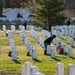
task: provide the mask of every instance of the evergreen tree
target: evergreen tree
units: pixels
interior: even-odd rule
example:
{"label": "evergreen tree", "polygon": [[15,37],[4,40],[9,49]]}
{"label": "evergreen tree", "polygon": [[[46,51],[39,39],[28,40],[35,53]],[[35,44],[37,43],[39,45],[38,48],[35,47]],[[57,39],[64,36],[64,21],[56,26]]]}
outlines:
{"label": "evergreen tree", "polygon": [[32,17],[34,20],[35,24],[43,25],[44,27],[49,29],[50,30],[52,25],[56,25],[63,24],[65,17],[63,13],[64,9],[63,4],[61,1],[57,0],[33,0],[35,1],[34,5],[35,5],[33,10],[34,14],[32,14],[36,17]]}

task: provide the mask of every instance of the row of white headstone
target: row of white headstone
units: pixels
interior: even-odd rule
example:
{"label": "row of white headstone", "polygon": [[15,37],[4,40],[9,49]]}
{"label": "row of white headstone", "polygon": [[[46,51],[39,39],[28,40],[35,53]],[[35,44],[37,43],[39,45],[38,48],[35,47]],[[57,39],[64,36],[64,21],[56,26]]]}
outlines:
{"label": "row of white headstone", "polygon": [[[31,25],[26,25],[26,28],[28,30],[34,30],[32,29],[37,30],[41,30],[43,28],[39,26],[39,27]],[[19,29],[22,30],[22,28],[25,29],[25,28],[21,27],[24,25],[19,25]]]}
{"label": "row of white headstone", "polygon": [[[73,47],[75,46],[74,43],[74,33],[70,33],[69,37],[68,35],[67,38],[67,42],[66,43]],[[53,30],[53,35],[54,33],[57,37],[62,38],[63,38],[64,34],[63,36],[62,32],[58,31],[60,32],[58,34],[57,30]],[[65,33],[66,33],[66,32],[65,31]]]}
{"label": "row of white headstone", "polygon": [[68,25],[70,26],[64,25],[60,25],[62,26],[52,26],[51,29],[61,30],[62,32],[63,28],[65,30],[70,30],[74,32],[75,28],[75,25]]}
{"label": "row of white headstone", "polygon": [[25,26],[21,25],[19,25],[19,29],[22,31],[26,30],[25,29]]}
{"label": "row of white headstone", "polygon": [[[40,45],[40,47],[41,45],[43,49],[44,47],[44,40],[41,38],[40,37],[37,32],[35,30],[31,30],[31,32],[30,33],[33,38],[35,38],[36,41],[38,36],[39,36],[39,39],[38,37],[39,42],[37,41]],[[53,47],[52,49],[50,45],[48,45],[47,48],[47,55],[51,55],[52,58],[55,58],[55,49]]]}
{"label": "row of white headstone", "polygon": [[[43,37],[48,38],[48,35],[49,33],[51,33],[46,30],[42,30],[42,36],[45,36]],[[55,40],[54,38],[52,42],[57,46],[58,46],[60,41],[55,38]],[[51,36],[52,35],[49,36],[50,38]],[[63,43],[62,42],[62,44],[63,44]]]}
{"label": "row of white headstone", "polygon": [[[27,25],[26,28],[29,30],[35,29],[36,30],[42,30],[42,27],[39,26],[39,27],[31,25]],[[16,30],[16,26],[12,25],[11,26],[10,30],[15,31]],[[23,25],[19,25],[19,29],[21,30],[25,30],[25,27]],[[7,30],[6,27],[6,25],[3,25],[2,28],[4,32]]]}
{"label": "row of white headstone", "polygon": [[[21,75],[46,75],[43,73],[39,72],[39,67],[35,66],[34,65],[33,67],[31,62],[25,62],[21,69]],[[56,75],[64,75],[64,64],[60,62],[59,61],[56,65]],[[68,64],[67,67],[67,75],[75,75],[75,64]]]}
{"label": "row of white headstone", "polygon": [[36,50],[32,45],[26,36],[24,31],[21,30],[20,33],[20,37],[21,37],[24,44],[27,48],[28,50],[29,56],[32,56],[32,59],[37,59],[37,58],[36,54],[37,56]]}
{"label": "row of white headstone", "polygon": [[[62,38],[63,37],[63,33],[58,30],[53,30],[52,28],[52,35],[56,35],[57,37]],[[50,32],[46,30],[42,29],[42,36],[43,36],[47,38],[51,36],[51,32]]]}
{"label": "row of white headstone", "polygon": [[37,27],[36,25],[27,25],[26,29],[27,28],[29,30],[42,30],[42,27],[40,26]]}
{"label": "row of white headstone", "polygon": [[[51,46],[49,44],[47,47],[47,55],[51,55],[52,58],[55,58],[56,56],[56,49],[51,48]],[[63,45],[63,54],[68,53],[69,58],[70,57],[73,57],[73,52],[72,48],[67,49],[67,46],[65,45]]]}
{"label": "row of white headstone", "polygon": [[51,33],[49,31],[42,29],[42,36],[46,37],[47,38],[51,36]]}
{"label": "row of white headstone", "polygon": [[24,30],[20,30],[20,38],[21,36],[23,43],[26,36]]}
{"label": "row of white headstone", "polygon": [[55,35],[60,38],[63,38],[64,34],[64,33],[58,30],[52,30],[52,35]]}
{"label": "row of white headstone", "polygon": [[39,72],[39,67],[37,66],[33,66],[31,62],[25,62],[21,69],[21,75],[46,75],[43,73]]}
{"label": "row of white headstone", "polygon": [[66,36],[71,36],[69,37],[74,38],[75,34],[75,26],[54,26],[56,27],[52,27],[52,34],[56,34],[59,38],[59,35]]}
{"label": "row of white headstone", "polygon": [[40,37],[36,31],[35,30],[31,30],[30,34],[37,42],[38,43],[44,48],[44,40],[41,38]]}
{"label": "row of white headstone", "polygon": [[[57,63],[56,70],[56,75],[64,75],[64,64],[62,63]],[[75,64],[68,64],[67,69],[67,75],[75,75]]]}
{"label": "row of white headstone", "polygon": [[37,42],[37,43],[41,44],[39,45],[43,47],[41,48],[44,48],[44,40],[41,38],[40,37],[36,31],[35,30],[31,30],[30,34]]}
{"label": "row of white headstone", "polygon": [[11,31],[8,31],[8,37],[10,46],[11,50],[10,48],[11,52],[12,60],[17,60],[17,51],[14,43],[14,39],[13,39]]}
{"label": "row of white headstone", "polygon": [[[74,39],[69,37],[69,35],[67,39],[67,44],[71,44],[69,45],[74,46]],[[49,33],[45,30],[42,30],[42,35],[46,37],[46,35]],[[56,46],[58,45],[60,41],[56,39],[55,40],[54,38],[53,43],[57,45]],[[63,44],[63,43],[62,42],[62,44]]]}
{"label": "row of white headstone", "polygon": [[[62,41],[61,44],[63,48],[63,53],[68,53],[69,57],[73,57],[73,52],[71,47],[70,46],[69,50],[67,44],[64,44]],[[54,40],[52,41],[55,46],[56,44],[56,48],[57,47],[60,41],[55,38],[56,39],[52,39]],[[47,48],[47,54],[50,54],[51,55],[52,51],[51,46],[50,48],[50,44]],[[42,30],[42,35],[46,37],[47,32],[46,30]],[[71,43],[71,46],[75,46],[74,45],[74,41],[71,41],[70,45]],[[53,55],[54,55],[55,58],[55,51],[54,51],[52,55]],[[70,41],[69,38],[68,41]],[[51,56],[51,58],[52,57],[54,56]],[[46,34],[44,34],[45,32]]]}
{"label": "row of white headstone", "polygon": [[[29,30],[42,30],[42,27],[38,26],[39,27],[31,25],[26,25],[26,29]],[[19,25],[19,29],[21,30],[25,30],[25,27],[23,25]]]}
{"label": "row of white headstone", "polygon": [[[11,30],[14,31],[16,30],[16,27],[13,25],[11,25]],[[4,32],[8,29],[6,29],[6,24],[5,26],[4,24],[2,28]]]}

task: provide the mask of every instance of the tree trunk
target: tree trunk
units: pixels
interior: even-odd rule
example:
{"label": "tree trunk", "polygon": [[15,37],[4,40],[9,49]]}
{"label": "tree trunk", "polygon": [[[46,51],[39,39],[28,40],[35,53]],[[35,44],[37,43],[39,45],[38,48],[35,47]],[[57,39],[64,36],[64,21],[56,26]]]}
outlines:
{"label": "tree trunk", "polygon": [[0,0],[0,18],[2,16],[3,8],[3,2],[4,1]]}
{"label": "tree trunk", "polygon": [[0,17],[2,17],[2,7],[0,7]]}
{"label": "tree trunk", "polygon": [[5,3],[5,7],[8,8],[9,8],[9,0],[6,0]]}
{"label": "tree trunk", "polygon": [[25,0],[26,3],[28,3],[28,0]]}
{"label": "tree trunk", "polygon": [[51,31],[51,25],[49,23],[48,30]]}

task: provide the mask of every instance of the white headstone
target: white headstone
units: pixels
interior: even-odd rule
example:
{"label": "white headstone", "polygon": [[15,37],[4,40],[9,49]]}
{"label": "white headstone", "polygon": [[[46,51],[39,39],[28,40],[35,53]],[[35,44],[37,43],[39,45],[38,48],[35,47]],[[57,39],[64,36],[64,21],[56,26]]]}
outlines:
{"label": "white headstone", "polygon": [[72,32],[71,35],[72,38],[74,38],[74,32]]}
{"label": "white headstone", "polygon": [[73,56],[73,52],[71,47],[68,52],[70,58],[71,57]]}
{"label": "white headstone", "polygon": [[22,30],[22,25],[19,25],[19,29]]}
{"label": "white headstone", "polygon": [[6,26],[4,24],[3,26],[3,30],[5,33],[6,29]]}
{"label": "white headstone", "polygon": [[67,44],[70,44],[70,40],[71,42],[69,35],[67,38]]}
{"label": "white headstone", "polygon": [[25,75],[25,66],[23,65],[21,69],[21,75]]}
{"label": "white headstone", "polygon": [[16,29],[14,25],[11,25],[11,30],[15,31]]}
{"label": "white headstone", "polygon": [[73,64],[69,64],[67,68],[67,75],[75,75],[75,65]]}
{"label": "white headstone", "polygon": [[37,58],[36,54],[36,50],[37,49],[33,48],[32,53],[32,59],[36,59]]}
{"label": "white headstone", "polygon": [[67,45],[63,45],[63,53],[67,53]]}
{"label": "white headstone", "polygon": [[69,28],[69,35],[71,38],[71,30]]}
{"label": "white headstone", "polygon": [[28,39],[26,37],[25,39],[25,45],[27,45],[27,43]]}
{"label": "white headstone", "polygon": [[40,38],[38,34],[37,37],[37,42],[39,43]]}
{"label": "white headstone", "polygon": [[44,45],[44,40],[42,40],[42,47],[45,48]]}
{"label": "white headstone", "polygon": [[11,51],[12,55],[12,60],[17,60],[17,51],[15,50],[13,50]]}
{"label": "white headstone", "polygon": [[40,38],[39,44],[42,46],[42,38]]}
{"label": "white headstone", "polygon": [[54,42],[52,43],[56,45],[57,39],[55,37],[52,42]]}
{"label": "white headstone", "polygon": [[38,72],[34,75],[44,75],[46,74]]}
{"label": "white headstone", "polygon": [[55,58],[55,49],[52,48],[51,51],[51,57],[54,58]]}
{"label": "white headstone", "polygon": [[57,63],[56,74],[57,75],[64,75],[64,65],[61,63]]}
{"label": "white headstone", "polygon": [[62,38],[63,36],[63,32],[60,32],[59,38]]}
{"label": "white headstone", "polygon": [[37,32],[35,31],[34,36],[35,40],[37,36]]}
{"label": "white headstone", "polygon": [[30,71],[31,75],[35,75],[38,71],[39,73],[39,67],[35,66],[32,66]]}
{"label": "white headstone", "polygon": [[47,55],[50,55],[51,53],[51,46],[49,45],[47,45]]}
{"label": "white headstone", "polygon": [[70,44],[73,48],[74,46],[74,39],[72,39]]}
{"label": "white headstone", "polygon": [[32,47],[32,45],[30,46],[29,55],[32,56],[33,45]]}
{"label": "white headstone", "polygon": [[30,72],[31,66],[32,68],[32,63],[30,62],[25,62],[25,75],[31,75]]}
{"label": "white headstone", "polygon": [[25,29],[25,26],[22,26],[22,31],[26,30]]}

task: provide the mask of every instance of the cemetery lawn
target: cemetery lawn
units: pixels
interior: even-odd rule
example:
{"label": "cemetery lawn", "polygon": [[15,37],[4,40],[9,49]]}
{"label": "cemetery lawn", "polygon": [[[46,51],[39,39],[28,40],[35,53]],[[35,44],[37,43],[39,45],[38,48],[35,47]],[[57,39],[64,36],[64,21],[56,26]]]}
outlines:
{"label": "cemetery lawn", "polygon": [[[66,75],[67,71],[67,65],[73,63],[71,64],[75,64],[75,48],[73,48],[73,57],[71,58],[66,54],[62,54],[62,55],[57,53],[56,51],[56,58],[54,59],[51,58],[51,56],[48,56],[44,55],[44,49],[38,44],[34,38],[30,36],[30,32],[29,30],[25,30],[26,36],[30,41],[31,43],[37,51],[37,60],[32,60],[32,57],[31,56],[27,56],[27,54],[28,50],[27,50],[26,46],[24,46],[22,39],[21,40],[19,33],[21,32],[18,30],[14,31],[16,32],[12,32],[13,34],[14,42],[15,40],[16,49],[18,53],[18,59],[15,61],[13,61],[11,57],[8,56],[8,54],[10,50],[9,42],[8,37],[7,38],[4,32],[0,30],[0,74],[3,75],[21,75],[21,68],[23,64],[24,66],[24,63],[28,61],[29,62],[33,62],[31,63],[35,66],[38,66],[41,73],[42,72],[46,74],[44,75],[56,75],[56,65],[58,62],[62,62],[64,65],[64,69],[65,75]],[[65,36],[61,39],[57,38],[60,40],[65,43],[66,43],[67,36],[66,38]],[[45,37],[43,37],[41,31],[37,31],[41,38],[45,39]],[[51,46],[54,47],[56,46],[52,43]]]}

